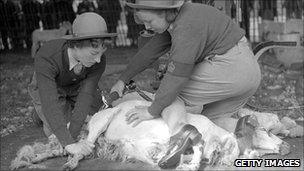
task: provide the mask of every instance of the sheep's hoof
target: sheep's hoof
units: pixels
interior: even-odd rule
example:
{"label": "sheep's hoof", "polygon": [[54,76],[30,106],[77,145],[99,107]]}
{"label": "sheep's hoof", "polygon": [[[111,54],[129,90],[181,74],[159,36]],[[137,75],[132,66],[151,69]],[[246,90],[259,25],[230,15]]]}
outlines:
{"label": "sheep's hoof", "polygon": [[69,156],[67,161],[69,162],[66,162],[63,166],[62,170],[66,171],[70,171],[74,169],[75,169],[75,163],[72,157],[70,156]]}
{"label": "sheep's hoof", "polygon": [[67,164],[64,164],[62,170],[65,171],[70,171],[74,169],[69,163],[65,163]]}
{"label": "sheep's hoof", "polygon": [[78,165],[80,160],[84,158],[84,156],[82,155],[74,155],[73,157],[69,156],[68,159],[68,160],[63,166],[63,170],[74,170]]}

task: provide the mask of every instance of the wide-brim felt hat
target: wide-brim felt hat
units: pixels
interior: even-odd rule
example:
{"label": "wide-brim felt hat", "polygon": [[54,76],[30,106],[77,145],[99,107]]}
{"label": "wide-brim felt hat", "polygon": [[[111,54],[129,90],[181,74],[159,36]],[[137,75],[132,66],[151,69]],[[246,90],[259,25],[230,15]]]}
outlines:
{"label": "wide-brim felt hat", "polygon": [[138,9],[151,9],[149,10],[158,9],[172,9],[181,7],[184,3],[184,0],[136,0],[135,3],[129,2],[125,2],[125,4],[131,8]]}
{"label": "wide-brim felt hat", "polygon": [[99,14],[92,12],[86,12],[76,17],[76,18],[73,23],[72,28],[72,33],[71,35],[67,35],[62,37],[63,39],[72,40],[79,40],[95,38],[108,38],[117,36],[117,33],[108,33],[107,29],[107,25],[104,19]]}

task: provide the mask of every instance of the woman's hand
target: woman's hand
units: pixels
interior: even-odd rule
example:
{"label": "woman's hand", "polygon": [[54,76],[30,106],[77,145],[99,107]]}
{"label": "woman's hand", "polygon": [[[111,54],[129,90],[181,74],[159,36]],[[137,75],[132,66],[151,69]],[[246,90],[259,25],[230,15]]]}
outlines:
{"label": "woman's hand", "polygon": [[65,145],[65,150],[69,153],[73,155],[80,154],[84,156],[86,156],[92,153],[93,149],[96,146],[92,143],[84,140],[82,141],[80,141],[76,143],[70,144],[66,146]]}
{"label": "woman's hand", "polygon": [[119,97],[122,97],[125,86],[125,84],[122,80],[118,80],[112,87],[110,93],[115,92],[116,91],[119,95]]}
{"label": "woman's hand", "polygon": [[134,106],[136,107],[132,109],[126,113],[126,118],[127,124],[131,124],[132,122],[135,123],[131,126],[135,127],[136,126],[143,121],[148,120],[154,119],[154,118],[148,111],[148,106]]}

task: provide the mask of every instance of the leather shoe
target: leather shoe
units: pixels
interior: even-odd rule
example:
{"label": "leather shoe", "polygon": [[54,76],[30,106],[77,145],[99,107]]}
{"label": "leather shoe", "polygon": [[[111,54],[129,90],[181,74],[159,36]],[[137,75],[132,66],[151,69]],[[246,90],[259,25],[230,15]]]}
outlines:
{"label": "leather shoe", "polygon": [[163,168],[163,169],[167,168],[171,168],[175,166],[179,163],[181,156],[187,149],[195,145],[201,140],[202,136],[199,132],[194,126],[189,124],[185,124],[178,133],[171,137],[170,140],[169,144],[169,148],[166,154],[158,163],[159,167]]}

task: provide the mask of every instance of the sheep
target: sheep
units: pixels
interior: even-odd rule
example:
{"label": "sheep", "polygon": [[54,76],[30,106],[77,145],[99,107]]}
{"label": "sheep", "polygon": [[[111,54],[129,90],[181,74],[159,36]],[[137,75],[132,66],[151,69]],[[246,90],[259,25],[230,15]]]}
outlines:
{"label": "sheep", "polygon": [[[98,112],[92,116],[87,125],[86,130],[81,133],[80,141],[88,141],[96,144],[95,149],[95,153],[90,156],[84,156],[78,155],[69,157],[68,162],[62,167],[71,171],[76,168],[79,161],[85,157],[97,157],[116,161],[125,162],[134,159],[147,163],[159,170],[158,162],[167,150],[170,136],[169,130],[165,122],[160,118],[148,121],[144,121],[135,127],[128,125],[125,120],[125,113],[131,109],[138,105],[150,105],[151,102],[144,101],[135,91],[126,95],[113,103],[114,108],[109,108]],[[239,140],[233,133],[218,126],[203,115],[187,113],[189,123],[193,125],[199,130],[202,135],[202,141],[193,147],[193,154],[182,155],[180,162],[175,169],[184,170],[198,170],[202,160],[205,164],[213,166],[217,165],[232,166],[235,159],[240,158],[257,158],[269,153],[285,154],[289,153],[289,145],[271,132],[278,133],[285,133],[286,136],[291,135],[290,130],[300,125],[290,124],[284,127],[284,123],[279,120],[275,121],[272,125],[265,121],[273,118],[275,114],[270,114],[265,115],[246,109],[242,109],[239,113],[240,116],[250,115],[256,117],[259,124],[252,134],[251,138],[244,141]],[[46,145],[42,146],[48,150],[36,150],[35,145],[31,146],[27,145],[20,149],[15,160],[11,163],[11,170],[25,166],[34,167],[42,167],[38,163],[46,159],[51,157],[67,155],[58,144],[54,150],[51,145]],[[240,146],[250,140],[247,146],[242,150]],[[146,92],[152,99],[153,95]],[[297,135],[303,137],[303,132]],[[50,140],[49,144],[53,143]]]}

